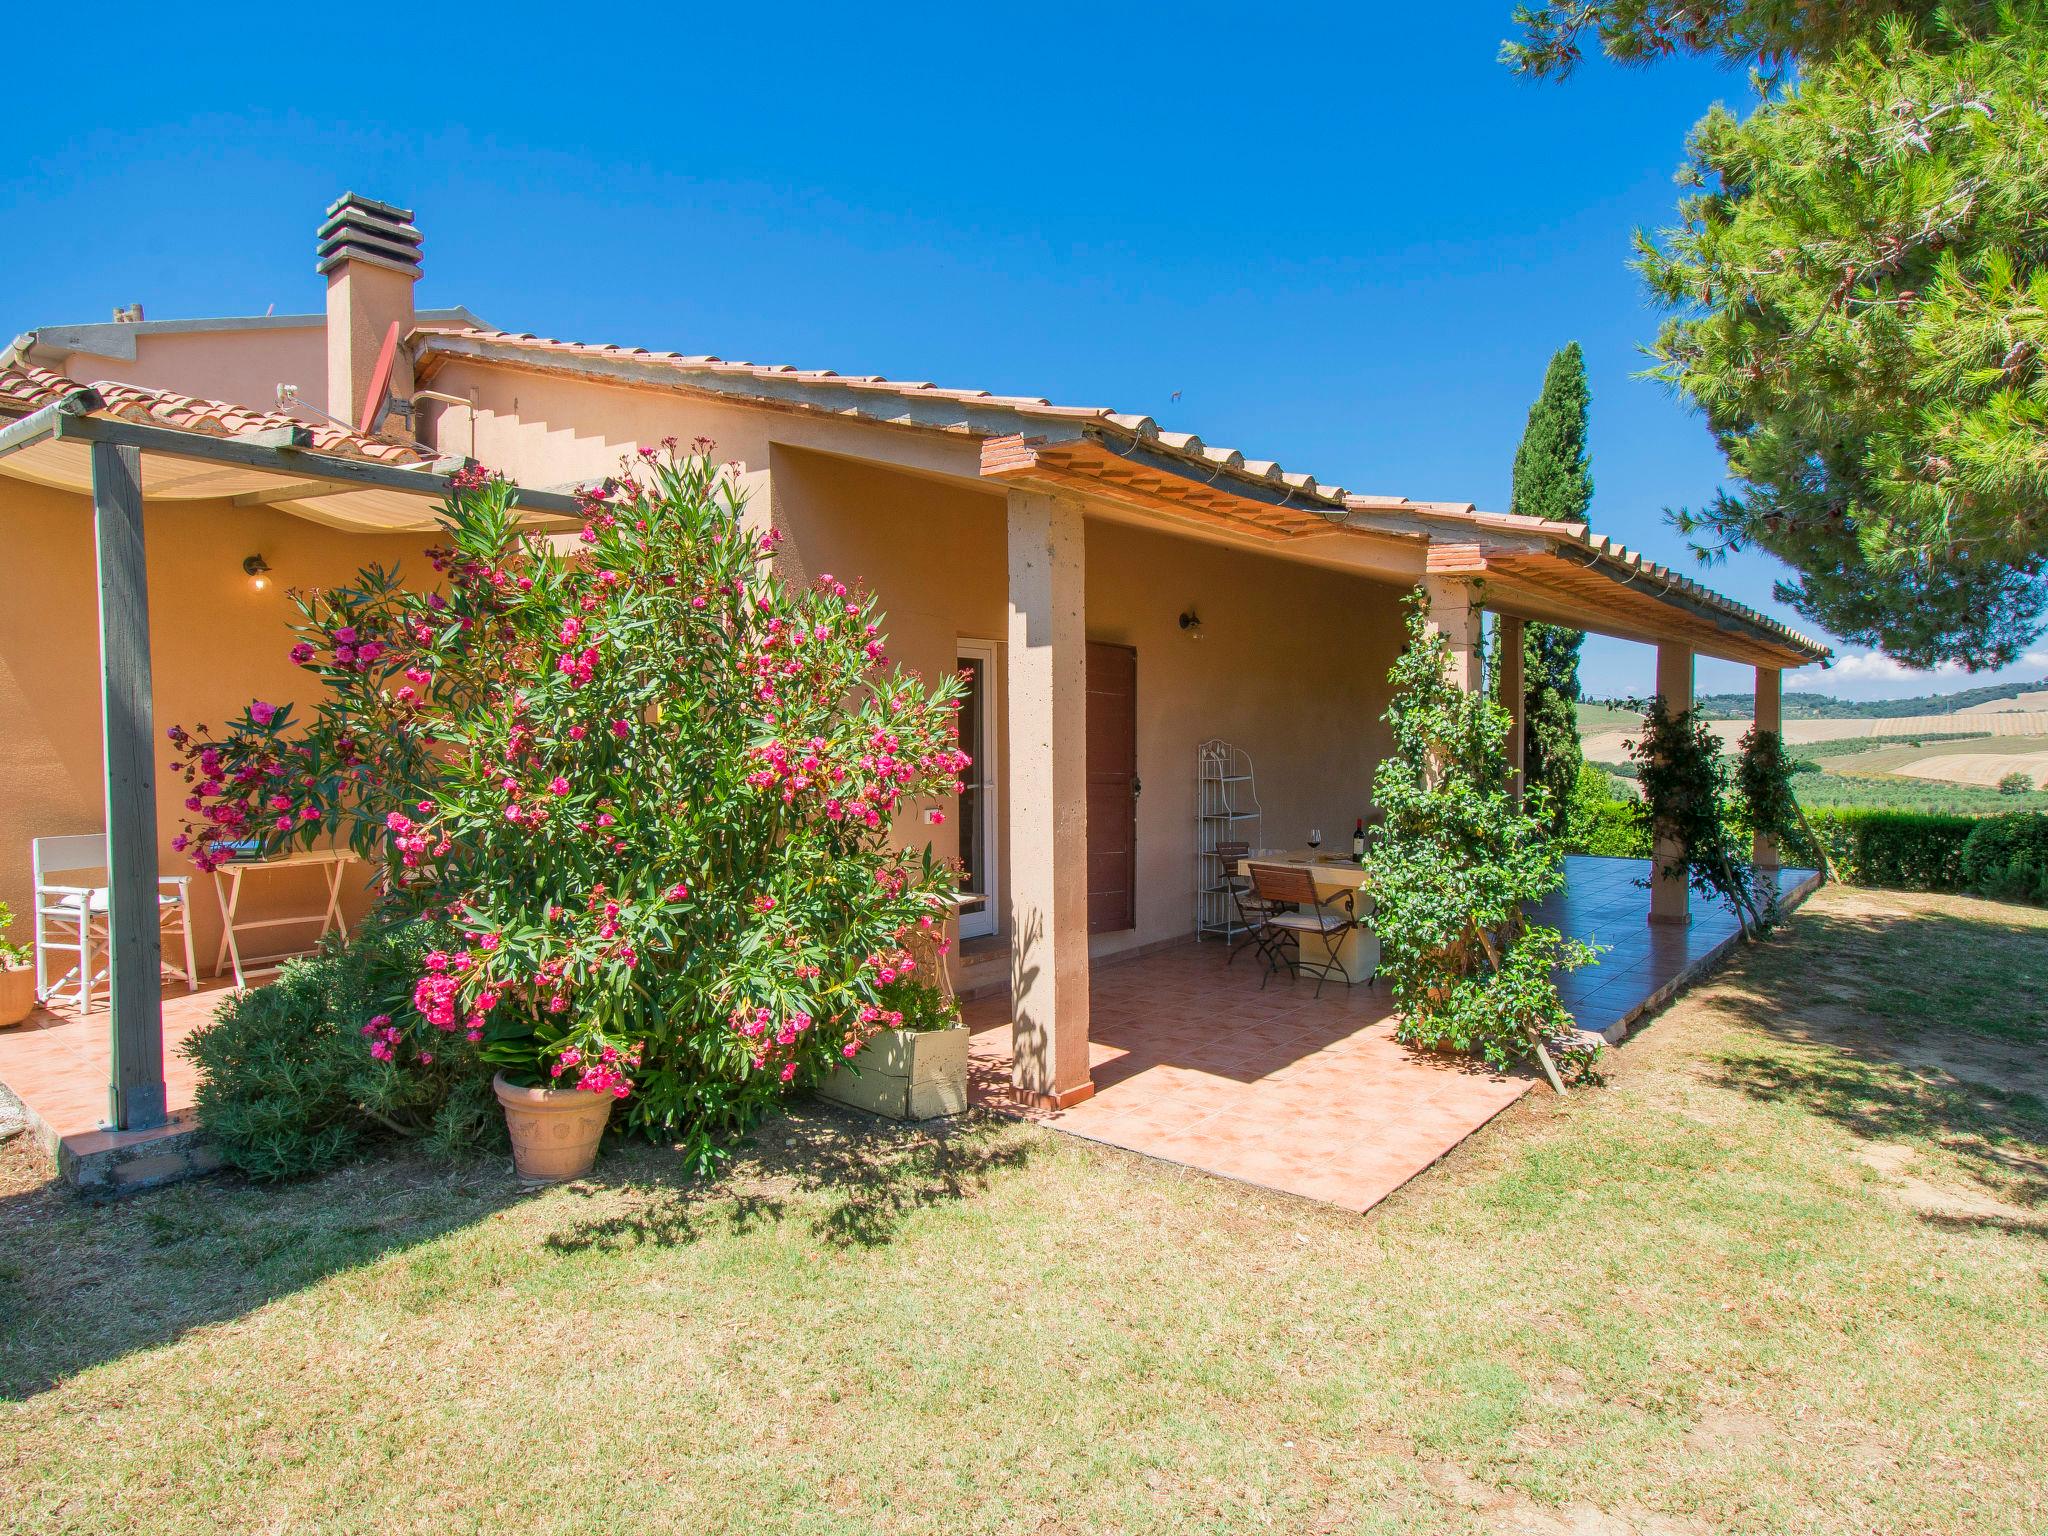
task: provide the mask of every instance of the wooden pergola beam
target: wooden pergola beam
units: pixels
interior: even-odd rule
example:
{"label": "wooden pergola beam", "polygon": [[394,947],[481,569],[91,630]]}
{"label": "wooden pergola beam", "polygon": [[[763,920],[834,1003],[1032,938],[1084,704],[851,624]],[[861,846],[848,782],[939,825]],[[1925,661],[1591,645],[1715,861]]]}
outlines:
{"label": "wooden pergola beam", "polygon": [[167,1104],[162,1043],[161,946],[151,653],[139,449],[96,441],[91,448],[96,563],[98,577],[105,802],[108,850],[110,1003],[112,1025],[109,1124],[120,1131],[164,1125]]}
{"label": "wooden pergola beam", "polygon": [[[161,949],[152,667],[143,509],[142,458],[146,452],[293,476],[288,492],[297,497],[373,489],[439,499],[452,489],[445,459],[430,468],[410,469],[310,451],[304,428],[281,428],[230,438],[92,415],[105,404],[96,390],[80,389],[0,429],[0,458],[52,439],[89,443],[98,597],[108,874],[111,1059],[108,1124],[116,1130],[154,1129],[168,1121],[162,1021]],[[568,493],[513,488],[512,499],[523,510],[581,523],[580,507]]]}

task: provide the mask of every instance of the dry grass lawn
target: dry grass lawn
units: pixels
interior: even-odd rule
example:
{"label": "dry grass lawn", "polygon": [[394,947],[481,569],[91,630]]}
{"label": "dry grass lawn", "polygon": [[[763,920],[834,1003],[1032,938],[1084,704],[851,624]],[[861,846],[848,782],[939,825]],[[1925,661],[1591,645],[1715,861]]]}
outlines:
{"label": "dry grass lawn", "polygon": [[215,1180],[96,1209],[49,1190],[19,1140],[0,1155],[0,1528],[26,1532],[1004,1532],[2041,1533],[2048,1508],[2048,913],[1969,900],[1832,891],[1613,1056],[1608,1087],[1527,1102],[1366,1220],[1027,1128],[979,1119],[933,1137],[809,1108],[774,1126],[718,1189],[681,1185],[656,1151],[614,1153],[593,1182],[525,1197],[500,1169],[390,1160],[276,1191]]}

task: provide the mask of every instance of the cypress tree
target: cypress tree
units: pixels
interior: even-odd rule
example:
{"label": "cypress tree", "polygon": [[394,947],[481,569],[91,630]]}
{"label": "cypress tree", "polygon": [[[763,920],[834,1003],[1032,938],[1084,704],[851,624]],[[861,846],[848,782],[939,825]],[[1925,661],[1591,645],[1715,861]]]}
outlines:
{"label": "cypress tree", "polygon": [[[1590,396],[1581,347],[1573,340],[1550,360],[1539,396],[1531,408],[1514,463],[1510,511],[1556,521],[1584,521],[1594,485],[1586,449]],[[1553,830],[1561,834],[1583,757],[1576,721],[1579,653],[1585,636],[1576,630],[1533,623],[1526,628],[1524,724],[1526,783],[1543,787],[1548,792]]]}

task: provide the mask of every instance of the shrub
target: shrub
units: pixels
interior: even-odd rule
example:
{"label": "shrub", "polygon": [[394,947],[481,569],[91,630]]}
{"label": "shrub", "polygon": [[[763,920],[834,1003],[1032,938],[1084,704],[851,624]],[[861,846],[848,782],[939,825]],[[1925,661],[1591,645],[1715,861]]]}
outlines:
{"label": "shrub", "polygon": [[478,1114],[482,1080],[472,1049],[458,1041],[407,1070],[367,1047],[377,1013],[400,1000],[427,944],[418,935],[331,944],[314,957],[289,961],[271,984],[231,996],[213,1020],[190,1035],[181,1049],[201,1070],[194,1103],[201,1126],[229,1164],[261,1180],[309,1174],[347,1160],[381,1134],[425,1137],[443,1152],[474,1143],[492,1130],[493,1120]]}
{"label": "shrub", "polygon": [[1965,890],[2000,899],[2048,902],[2048,817],[2022,814],[1979,819],[1964,839],[1958,857],[1959,876]]}
{"label": "shrub", "polygon": [[2000,793],[2008,795],[2020,795],[2030,793],[2035,787],[2034,779],[2029,773],[2015,770],[1998,779],[1997,788]]}
{"label": "shrub", "polygon": [[301,596],[294,657],[322,685],[323,697],[302,725],[291,706],[257,702],[221,738],[176,732],[197,811],[185,835],[203,867],[223,842],[255,837],[266,850],[339,832],[395,873],[372,924],[440,923],[449,941],[429,951],[375,1041],[409,1068],[465,1039],[515,1081],[613,1094],[628,1128],[681,1145],[699,1169],[794,1086],[808,1085],[900,1018],[886,989],[919,966],[910,949],[937,928],[956,877],[928,855],[890,846],[888,822],[905,803],[958,793],[957,678],[929,686],[887,664],[875,604],[828,576],[794,589],[771,571],[773,539],[745,528],[737,483],[705,454],[669,446],[585,496],[585,526],[574,554],[518,529],[504,483],[465,473],[442,513],[447,546],[433,553],[443,588],[416,592],[382,569],[364,570],[356,584]]}
{"label": "shrub", "polygon": [[1825,845],[1838,874],[1855,884],[1913,890],[1950,891],[1961,889],[1961,848],[1980,818],[1913,812],[1850,808],[1811,810],[1806,818],[1816,837]]}
{"label": "shrub", "polygon": [[1510,793],[1506,747],[1510,716],[1484,693],[1464,693],[1448,677],[1448,644],[1427,621],[1427,603],[1419,592],[1408,600],[1407,646],[1390,674],[1396,693],[1387,715],[1394,748],[1376,769],[1372,799],[1385,813],[1384,833],[1366,860],[1385,972],[1400,1016],[1396,1034],[1408,1043],[1477,1054],[1499,1069],[1538,1053],[1575,1028],[1556,991],[1555,972],[1591,962],[1594,950],[1528,919],[1526,908],[1563,884],[1562,851],[1548,835],[1549,807],[1541,786],[1531,786],[1524,807]]}
{"label": "shrub", "polygon": [[1648,858],[1650,853],[1649,837],[1638,816],[1633,798],[1623,798],[1614,794],[1614,781],[1603,765],[1583,763],[1580,770],[1566,820],[1564,850],[1571,853],[1621,857]]}

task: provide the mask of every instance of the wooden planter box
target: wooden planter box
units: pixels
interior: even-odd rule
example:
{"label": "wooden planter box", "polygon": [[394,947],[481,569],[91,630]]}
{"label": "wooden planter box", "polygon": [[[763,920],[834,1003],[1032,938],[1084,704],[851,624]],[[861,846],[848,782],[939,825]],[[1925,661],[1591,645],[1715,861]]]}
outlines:
{"label": "wooden planter box", "polygon": [[869,1042],[847,1065],[837,1070],[818,1090],[826,1098],[897,1120],[920,1120],[961,1113],[967,1106],[968,1029],[963,1025],[940,1031],[890,1031]]}

